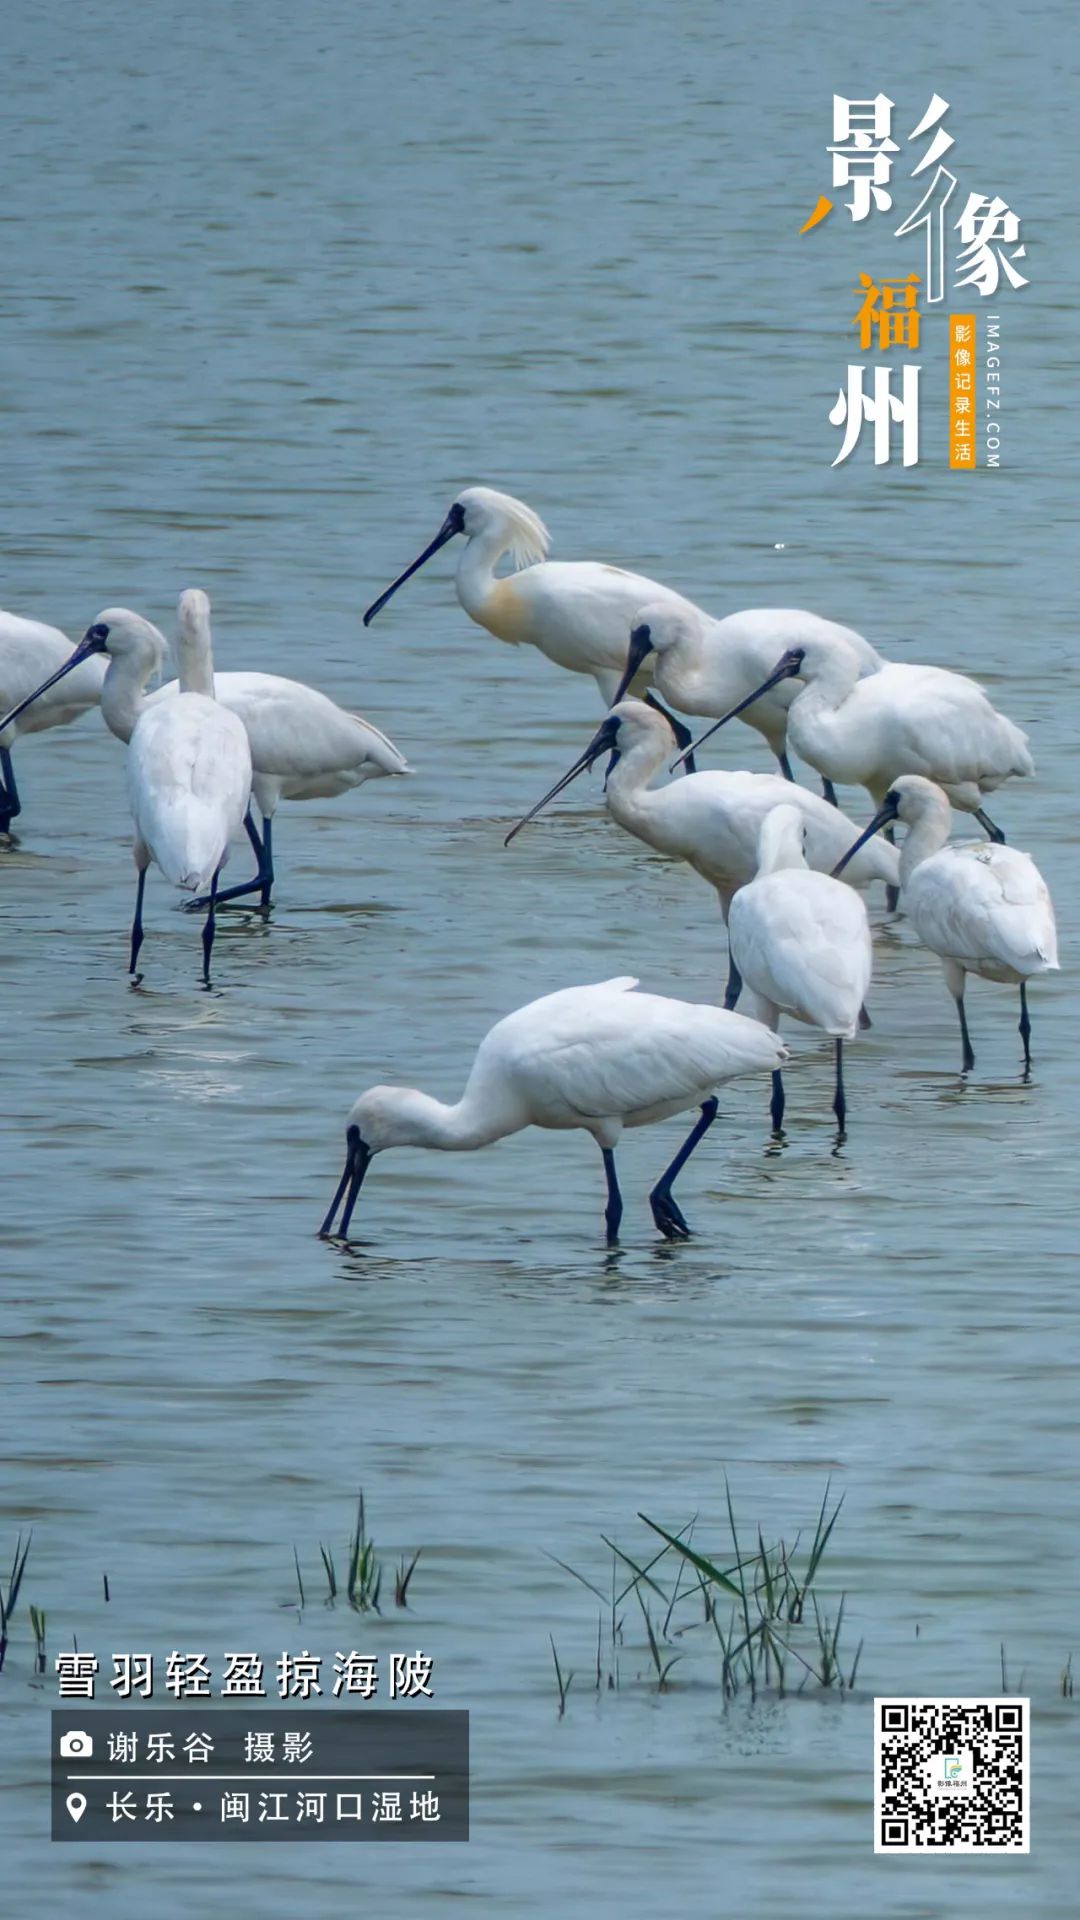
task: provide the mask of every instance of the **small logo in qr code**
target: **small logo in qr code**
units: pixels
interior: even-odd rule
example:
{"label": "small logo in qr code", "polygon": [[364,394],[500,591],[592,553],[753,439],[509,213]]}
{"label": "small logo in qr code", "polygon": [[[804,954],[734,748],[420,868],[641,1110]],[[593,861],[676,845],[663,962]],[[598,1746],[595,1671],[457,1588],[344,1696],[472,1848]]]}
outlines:
{"label": "small logo in qr code", "polygon": [[933,1851],[972,1853],[993,1850],[1028,1853],[1030,1845],[1028,1699],[875,1699],[874,1851],[879,1853]]}

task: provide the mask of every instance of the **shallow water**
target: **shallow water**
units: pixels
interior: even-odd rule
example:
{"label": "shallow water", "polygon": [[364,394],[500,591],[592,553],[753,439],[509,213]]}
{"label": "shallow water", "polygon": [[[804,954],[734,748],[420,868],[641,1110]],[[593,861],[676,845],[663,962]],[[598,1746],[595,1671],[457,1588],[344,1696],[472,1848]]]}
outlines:
{"label": "shallow water", "polygon": [[[452,1897],[511,1913],[789,1913],[811,1884],[833,1919],[1065,1910],[1075,1713],[1057,1687],[1075,1636],[1074,1256],[1066,1224],[1076,1169],[1076,902],[1070,879],[1074,580],[1062,485],[1072,444],[1056,402],[1073,312],[1070,44],[1045,54],[1059,14],[982,8],[980,39],[938,17],[930,46],[898,5],[863,10],[849,68],[850,12],[766,8],[745,24],[693,0],[655,9],[316,5],[300,15],[272,0],[260,10],[49,6],[6,24],[4,603],[79,631],[103,604],[134,604],[168,627],[180,586],[212,593],[219,664],[298,672],[382,724],[417,766],[415,779],[279,813],[274,919],[223,916],[212,995],[198,990],[198,931],[151,876],[143,990],[123,974],[133,888],[120,752],[95,719],[22,747],[20,844],[3,855],[6,1154],[3,1534],[36,1528],[24,1598],[48,1610],[50,1647],[183,1649],[422,1646],[436,1657],[438,1700],[472,1708],[476,1783],[470,1848],[368,1855],[157,1849],[150,1883],[165,1912],[336,1915],[361,1879],[381,1915],[441,1913]],[[857,626],[888,650],[974,671],[1031,734],[1040,777],[993,809],[1039,861],[1057,897],[1067,971],[1032,989],[1036,1075],[1021,1085],[1014,995],[976,982],[968,997],[979,1070],[961,1087],[954,1017],[935,966],[876,900],[875,1028],[850,1051],[850,1139],[833,1154],[826,1050],[798,1034],[784,1150],[770,1151],[763,1089],[737,1085],[679,1192],[698,1239],[658,1247],[643,1199],[678,1130],[631,1135],[620,1155],[628,1210],[619,1254],[602,1248],[600,1167],[587,1139],[523,1136],[484,1156],[390,1156],[369,1179],[351,1252],[313,1239],[340,1165],[344,1111],[362,1085],[397,1076],[452,1098],[489,1020],[547,988],[624,971],[693,998],[715,995],[725,955],[710,891],[606,822],[595,784],[502,852],[503,831],[581,747],[597,714],[593,689],[469,625],[441,556],[365,634],[360,609],[435,529],[459,484],[504,484],[546,514],[560,554],[607,556],[672,581],[712,608],[801,603]],[[1003,305],[1008,465],[995,475],[829,469],[855,243],[816,259],[790,237],[825,182],[830,92],[866,85],[916,117],[934,87],[950,98],[964,163],[1025,214],[1033,286]],[[725,1470],[741,1516],[773,1535],[812,1525],[827,1475],[845,1497],[823,1588],[864,1642],[858,1698],[721,1708],[716,1661],[691,1655],[658,1699],[643,1646],[624,1650],[620,1693],[593,1698],[594,1603],[544,1553],[607,1579],[603,1532],[640,1547],[639,1509],[721,1548]],[[1034,1853],[1014,1864],[877,1862],[870,1851],[870,1693],[995,1693],[1001,1645],[1034,1710]],[[31,1685],[24,1615],[2,1681],[7,1877],[51,1913],[145,1914],[148,1870],[138,1854],[47,1845],[45,1691]],[[344,1545],[358,1484],[387,1557],[422,1544],[411,1612],[366,1625],[312,1603],[320,1539]],[[559,1721],[547,1635],[578,1676]],[[290,1610],[294,1542],[310,1582],[303,1622]],[[749,733],[726,763],[767,764]]]}

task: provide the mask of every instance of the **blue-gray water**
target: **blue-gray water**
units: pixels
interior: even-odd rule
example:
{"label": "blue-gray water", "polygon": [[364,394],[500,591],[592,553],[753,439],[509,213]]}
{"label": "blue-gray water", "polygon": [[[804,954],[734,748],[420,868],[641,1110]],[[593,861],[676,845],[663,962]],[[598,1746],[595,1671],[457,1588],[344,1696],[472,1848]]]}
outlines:
{"label": "blue-gray water", "polygon": [[[1076,1633],[1075,1267],[1066,1227],[1076,1168],[1076,905],[1072,874],[1075,545],[1063,498],[1073,444],[1062,391],[1072,360],[1075,47],[1059,10],[862,8],[503,4],[62,6],[53,1],[4,24],[2,603],[79,631],[104,604],[133,604],[167,627],[181,586],[212,593],[220,664],[297,672],[383,724],[417,766],[415,780],[280,813],[274,920],[223,925],[214,995],[197,990],[198,932],[152,875],[143,992],[123,974],[133,883],[120,751],[97,720],[23,745],[20,846],[4,855],[4,1537],[35,1525],[24,1600],[47,1608],[49,1648],[186,1650],[422,1647],[435,1655],[438,1699],[473,1710],[475,1835],[467,1851],[50,1849],[44,1778],[50,1684],[33,1687],[24,1610],[2,1679],[5,1878],[50,1915],[256,1912],[327,1920],[361,1898],[382,1915],[434,1915],[464,1901],[494,1914],[788,1914],[811,1899],[832,1918],[1063,1912],[1071,1899],[1076,1710],[1057,1691]],[[503,830],[580,748],[597,715],[593,687],[484,636],[457,608],[445,555],[365,633],[359,613],[472,479],[508,487],[546,515],[560,555],[610,557],[675,583],[713,609],[800,603],[856,625],[888,651],[971,670],[1032,735],[1039,780],[993,809],[1042,866],[1058,900],[1066,971],[1032,989],[1036,1075],[1021,1085],[1014,994],[975,982],[968,997],[979,1069],[961,1089],[953,1008],[903,922],[878,931],[873,1031],[850,1052],[850,1141],[832,1155],[825,1051],[799,1032],[785,1151],[770,1156],[761,1090],[738,1086],[680,1190],[698,1238],[676,1251],[657,1246],[643,1197],[677,1130],[634,1135],[621,1155],[629,1207],[623,1252],[604,1256],[599,1165],[587,1138],[526,1135],[478,1157],[390,1156],[369,1179],[352,1254],[313,1239],[340,1165],[344,1111],[362,1085],[395,1076],[452,1098],[491,1018],[552,986],[633,970],[652,988],[715,995],[724,949],[709,889],[618,833],[589,793],[502,852]],[[1034,1841],[1028,1861],[940,1863],[873,1858],[867,1699],[722,1711],[715,1659],[687,1660],[684,1688],[658,1700],[632,1627],[619,1695],[590,1696],[594,1608],[544,1550],[607,1580],[602,1531],[638,1550],[638,1508],[721,1545],[725,1469],[741,1515],[773,1535],[811,1523],[827,1475],[846,1498],[824,1582],[832,1606],[843,1587],[866,1692],[997,1692],[1000,1644],[1034,1707]],[[910,270],[888,221],[794,233],[828,183],[831,94],[884,89],[906,134],[935,89],[950,99],[963,187],[1002,193],[1024,217],[1031,287],[1002,299],[1004,468],[965,477],[943,471],[941,319],[927,323],[923,465],[909,473],[837,468],[827,413],[848,359],[854,273]],[[410,1615],[290,1614],[294,1542],[316,1592],[319,1539],[342,1549],[361,1482],[381,1549],[424,1547]],[[547,1634],[578,1677],[558,1721]],[[749,733],[724,748],[729,764],[767,764]]]}

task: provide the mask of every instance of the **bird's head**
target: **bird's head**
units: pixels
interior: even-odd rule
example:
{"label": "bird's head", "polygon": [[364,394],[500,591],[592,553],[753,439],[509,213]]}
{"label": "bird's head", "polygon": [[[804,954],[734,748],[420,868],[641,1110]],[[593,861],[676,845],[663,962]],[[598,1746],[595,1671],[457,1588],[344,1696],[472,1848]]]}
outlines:
{"label": "bird's head", "polygon": [[582,773],[590,769],[606,754],[610,755],[606,771],[608,779],[618,762],[636,748],[647,748],[647,762],[641,769],[646,780],[678,742],[679,730],[686,739],[689,735],[650,694],[647,699],[625,698],[614,705],[577,760],[530,811],[518,821],[505,838],[504,845],[508,845],[524,827],[542,811]]}
{"label": "bird's head", "polygon": [[122,608],[110,608],[103,611],[87,630],[59,669],[14,707],[0,717],[0,736],[24,712],[48,690],[85,661],[95,656],[106,655],[113,660],[127,655],[136,657],[140,665],[145,667],[144,681],[163,664],[167,653],[167,643],[160,631],[140,616]]}
{"label": "bird's head", "polygon": [[551,541],[544,523],[527,505],[514,497],[483,486],[470,486],[462,490],[452,503],[436,535],[415,559],[368,608],[363,616],[364,626],[369,625],[397,590],[448,542],[461,533],[468,539],[483,539],[491,543],[493,559],[509,552],[515,568],[522,568],[543,559]]}
{"label": "bird's head", "polygon": [[650,656],[661,656],[694,636],[695,627],[691,614],[662,602],[646,604],[634,618],[630,630],[626,663],[613,704],[617,704],[624,696]]}
{"label": "bird's head", "polygon": [[[374,1156],[389,1148],[429,1143],[430,1117],[436,1103],[416,1089],[379,1085],[369,1089],[356,1100],[347,1117],[345,1163],[334,1197],[319,1231],[322,1238],[345,1238],[361,1188]],[[340,1207],[341,1215],[336,1231],[334,1223]]]}
{"label": "bird's head", "polygon": [[892,782],[873,818],[833,869],[833,877],[839,877],[856,853],[873,835],[898,820],[910,828],[922,822],[928,816],[938,816],[943,832],[943,839],[947,839],[951,818],[951,807],[947,796],[937,784],[919,775],[902,775]]}

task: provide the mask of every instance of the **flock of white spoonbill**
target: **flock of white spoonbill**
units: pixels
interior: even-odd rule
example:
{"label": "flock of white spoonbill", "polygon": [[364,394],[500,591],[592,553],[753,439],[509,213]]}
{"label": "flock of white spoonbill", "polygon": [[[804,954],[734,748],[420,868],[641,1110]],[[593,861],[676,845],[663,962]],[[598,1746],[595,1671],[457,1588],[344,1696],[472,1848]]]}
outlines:
{"label": "flock of white spoonbill", "polygon": [[[716,1116],[718,1087],[746,1073],[769,1074],[773,1131],[784,1119],[782,1015],[815,1027],[835,1042],[834,1112],[842,1138],[846,1115],[842,1045],[866,1025],[873,948],[862,892],[879,880],[941,965],[959,1013],[965,1074],[974,1064],[963,996],[968,973],[1019,986],[1025,1076],[1031,1067],[1027,980],[1058,965],[1051,897],[1031,857],[1010,847],[983,804],[1005,782],[1035,773],[1026,737],[970,678],[938,666],[890,662],[854,630],[800,609],[751,609],[718,619],[660,582],[598,562],[549,562],[547,528],[523,502],[483,486],[459,493],[434,539],[365,612],[366,626],[419,568],[453,538],[463,538],[456,579],[459,601],[472,619],[508,644],[534,646],[562,668],[594,677],[608,713],[573,765],[507,835],[507,843],[580,774],[606,756],[605,803],[616,823],[651,847],[687,863],[715,888],[729,936],[728,980],[722,1009],[640,992],[630,976],[549,994],[499,1021],[480,1044],[461,1100],[449,1106],[409,1087],[372,1087],[349,1113],[345,1167],[320,1234],[345,1237],[370,1160],[391,1146],[473,1150],[529,1126],[589,1131],[604,1158],[607,1240],[615,1240],[623,1208],[613,1155],[622,1131],[699,1107],[692,1130],[648,1196],[657,1228],[669,1240],[689,1235],[672,1184]],[[191,588],[178,601],[177,680],[148,692],[169,650],[159,629],[127,608],[106,608],[75,647],[54,627],[0,613],[0,834],[22,811],[11,753],[17,736],[63,725],[99,704],[108,728],[126,745],[137,889],[129,963],[137,984],[146,873],[152,863],[203,912],[203,979],[208,986],[217,907],[251,895],[266,913],[274,880],[272,823],[279,801],[332,797],[373,778],[409,773],[408,762],[385,735],[311,686],[273,674],[214,670],[208,596]],[[696,770],[701,743],[737,717],[762,735],[778,772]],[[258,865],[252,881],[220,889],[230,844],[246,833]],[[837,806],[837,786],[865,788],[875,813],[863,829]],[[986,838],[950,845],[953,807],[974,816]],[[792,752],[821,776],[821,796],[794,780]],[[697,740],[669,708],[713,723]],[[664,765],[681,776],[656,784]]]}

